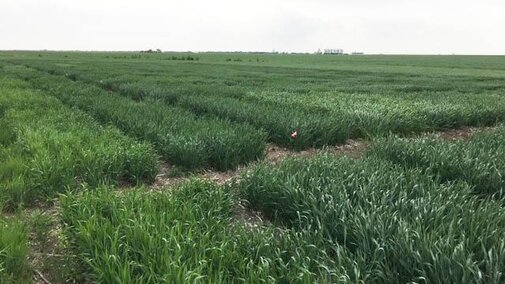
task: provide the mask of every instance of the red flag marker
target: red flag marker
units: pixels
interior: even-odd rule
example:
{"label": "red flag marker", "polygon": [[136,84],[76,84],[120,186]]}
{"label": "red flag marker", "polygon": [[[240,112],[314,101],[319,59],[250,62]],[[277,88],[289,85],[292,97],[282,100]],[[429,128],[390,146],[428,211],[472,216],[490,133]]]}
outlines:
{"label": "red flag marker", "polygon": [[297,131],[295,131],[291,133],[291,137],[292,139],[296,139],[297,137]]}

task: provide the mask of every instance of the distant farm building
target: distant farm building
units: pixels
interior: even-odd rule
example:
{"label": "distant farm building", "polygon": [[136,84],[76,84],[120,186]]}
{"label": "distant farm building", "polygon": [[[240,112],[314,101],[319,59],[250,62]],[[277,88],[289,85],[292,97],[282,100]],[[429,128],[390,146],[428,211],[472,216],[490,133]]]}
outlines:
{"label": "distant farm building", "polygon": [[364,53],[362,52],[352,52],[352,55],[364,55]]}
{"label": "distant farm building", "polygon": [[323,54],[328,55],[343,55],[344,53],[343,49],[324,49],[324,50]]}

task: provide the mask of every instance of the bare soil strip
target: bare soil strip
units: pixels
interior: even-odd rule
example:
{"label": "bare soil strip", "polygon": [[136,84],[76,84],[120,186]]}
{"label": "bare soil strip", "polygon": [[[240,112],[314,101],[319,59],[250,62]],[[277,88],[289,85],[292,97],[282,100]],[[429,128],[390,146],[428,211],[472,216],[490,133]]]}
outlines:
{"label": "bare soil strip", "polygon": [[[266,154],[264,160],[259,162],[264,162],[276,165],[283,161],[284,159],[292,157],[299,158],[309,158],[323,152],[338,155],[346,155],[350,157],[357,158],[361,157],[371,145],[372,141],[361,139],[349,139],[345,144],[332,146],[320,149],[315,148],[299,151],[295,151],[270,143],[267,146]],[[219,172],[210,170],[204,171],[188,176],[174,176],[171,174],[173,167],[165,162],[160,163],[160,171],[151,189],[156,190],[164,189],[176,186],[193,178],[197,178],[211,181],[221,185],[225,184],[238,177],[244,172],[251,168],[255,163],[240,166],[235,170],[231,170],[224,172]],[[434,137],[449,141],[464,140],[468,140],[476,133],[495,129],[495,127],[463,127],[458,129],[450,129],[433,132],[427,132],[420,135],[423,137]]]}
{"label": "bare soil strip", "polygon": [[474,134],[479,132],[490,131],[497,128],[495,127],[463,127],[456,129],[448,129],[446,130],[422,134],[422,136],[431,137],[436,137],[441,139],[450,141],[463,140],[465,141],[470,139]]}
{"label": "bare soil strip", "polygon": [[48,208],[44,207],[35,209],[29,209],[24,212],[24,217],[29,227],[30,252],[28,257],[34,272],[33,279],[34,283],[61,283],[67,280],[65,277],[67,273],[72,267],[70,264],[76,257],[67,254],[64,247],[61,229],[61,223],[59,219],[57,205]]}
{"label": "bare soil strip", "polygon": [[[264,160],[258,162],[265,162],[273,165],[277,165],[283,160],[290,157],[301,158],[308,158],[320,153],[324,152],[337,155],[346,155],[357,158],[361,156],[366,150],[370,143],[369,141],[361,140],[349,140],[346,144],[328,147],[321,149],[309,149],[301,151],[294,151],[272,144],[268,144],[266,154]],[[239,177],[241,173],[251,168],[255,163],[240,166],[235,170],[230,170],[225,172],[221,172],[210,170],[200,172],[190,176],[183,176],[175,177],[170,173],[174,167],[165,162],[160,162],[160,171],[152,187],[152,189],[158,190],[179,185],[183,182],[187,181],[191,178],[196,178],[208,180],[220,185],[227,183],[234,179]]]}

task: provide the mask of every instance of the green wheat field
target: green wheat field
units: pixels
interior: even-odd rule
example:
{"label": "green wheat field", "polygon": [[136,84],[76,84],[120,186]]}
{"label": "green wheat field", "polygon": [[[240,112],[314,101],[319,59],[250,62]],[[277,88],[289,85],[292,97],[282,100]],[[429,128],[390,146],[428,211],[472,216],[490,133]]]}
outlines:
{"label": "green wheat field", "polygon": [[[412,283],[505,283],[505,56],[394,56],[379,55],[337,56],[300,54],[243,53],[33,52],[24,51],[0,51],[0,283]],[[284,158],[271,162],[272,149],[282,149]],[[356,144],[355,150],[335,151]],[[228,177],[218,181],[208,176]]]}

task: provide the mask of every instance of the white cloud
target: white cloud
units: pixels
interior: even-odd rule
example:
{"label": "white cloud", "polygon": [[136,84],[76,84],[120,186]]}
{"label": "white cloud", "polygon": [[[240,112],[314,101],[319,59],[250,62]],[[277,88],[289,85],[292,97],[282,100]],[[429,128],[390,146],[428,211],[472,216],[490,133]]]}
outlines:
{"label": "white cloud", "polygon": [[505,54],[505,34],[502,30],[505,26],[505,1],[491,0],[388,0],[380,1],[366,0],[346,1],[314,0],[310,1],[294,0],[241,0],[198,0],[178,1],[146,0],[142,1],[124,0],[1,0],[0,5],[0,49],[70,49],[93,50],[134,50],[150,48],[161,48],[165,50],[220,50],[269,51],[273,49],[289,51],[313,51],[319,48],[343,48],[349,51],[360,50],[369,53],[448,53]]}

